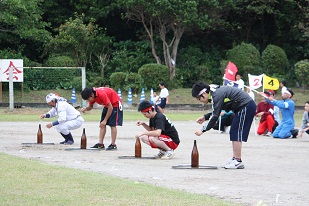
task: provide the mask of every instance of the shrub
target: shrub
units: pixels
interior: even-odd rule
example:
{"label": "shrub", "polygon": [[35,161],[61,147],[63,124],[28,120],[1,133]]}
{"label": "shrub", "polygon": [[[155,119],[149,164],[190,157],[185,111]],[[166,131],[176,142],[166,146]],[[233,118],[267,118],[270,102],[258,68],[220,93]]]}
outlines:
{"label": "shrub", "polygon": [[158,84],[163,81],[164,82],[167,84],[167,88],[169,85],[170,79],[170,75],[169,68],[164,65],[158,64],[144,64],[138,71],[138,73],[142,78],[144,82],[143,86],[147,89],[153,88],[156,89],[158,88]]}
{"label": "shrub", "polygon": [[251,71],[246,69],[254,67],[259,67],[260,63],[260,54],[258,50],[251,44],[241,43],[241,44],[235,47],[227,52],[227,59],[228,61],[232,61],[237,67],[239,72],[242,73],[243,77],[246,77],[246,74],[251,73]]}
{"label": "shrub", "polygon": [[309,85],[308,81],[309,71],[309,61],[307,58],[306,60],[302,60],[298,62],[294,65],[295,69],[295,72],[296,76],[300,82],[303,90]]}
{"label": "shrub", "polygon": [[114,72],[116,73],[112,73],[110,77],[110,81],[111,87],[115,89],[116,90],[118,90],[118,88],[123,89],[124,89],[125,81],[126,77],[126,73],[124,72]]}
{"label": "shrub", "polygon": [[[94,87],[98,87],[109,86],[109,84],[110,84],[108,79],[98,76],[93,77],[95,78],[91,78],[90,83],[91,81],[91,86]],[[95,75],[94,73],[93,75]]]}
{"label": "shrub", "polygon": [[53,57],[49,57],[47,61],[45,62],[44,66],[49,67],[72,67],[76,66],[76,63],[71,57],[67,56],[51,56]]}
{"label": "shrub", "polygon": [[142,88],[143,80],[141,76],[137,73],[128,73],[126,76],[124,88],[127,92],[131,87],[132,91],[137,91],[141,89]]}
{"label": "shrub", "polygon": [[286,73],[286,69],[288,68],[289,64],[287,56],[284,50],[281,48],[277,46],[273,45],[268,45],[262,53],[262,58],[261,56],[263,70],[268,74],[271,75],[275,73],[284,74]]}

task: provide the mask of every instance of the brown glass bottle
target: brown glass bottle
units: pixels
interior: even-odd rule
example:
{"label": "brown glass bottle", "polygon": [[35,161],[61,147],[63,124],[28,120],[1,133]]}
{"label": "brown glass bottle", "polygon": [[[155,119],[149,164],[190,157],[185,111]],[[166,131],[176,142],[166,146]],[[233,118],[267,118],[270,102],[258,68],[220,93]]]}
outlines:
{"label": "brown glass bottle", "polygon": [[136,138],[135,149],[135,157],[137,158],[141,158],[141,145],[140,138]]}
{"label": "brown glass bottle", "polygon": [[81,138],[81,144],[80,149],[86,149],[87,145],[87,140],[85,132],[85,128],[83,128],[83,132]]}
{"label": "brown glass bottle", "polygon": [[199,155],[197,147],[196,140],[194,140],[194,143],[191,156],[191,167],[196,168],[200,167],[199,166]]}
{"label": "brown glass bottle", "polygon": [[39,126],[37,134],[37,142],[38,144],[42,144],[43,142],[43,134],[41,128],[41,124],[39,124]]}

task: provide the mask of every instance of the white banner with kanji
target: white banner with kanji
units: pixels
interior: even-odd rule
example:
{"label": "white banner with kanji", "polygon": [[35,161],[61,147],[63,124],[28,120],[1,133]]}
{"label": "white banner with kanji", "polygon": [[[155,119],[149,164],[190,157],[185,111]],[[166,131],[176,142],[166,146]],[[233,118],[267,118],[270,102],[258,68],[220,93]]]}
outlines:
{"label": "white banner with kanji", "polygon": [[0,80],[3,82],[8,82],[10,81],[9,77],[10,73],[9,74],[10,69],[14,69],[12,70],[13,76],[13,82],[23,82],[23,59],[0,59]]}

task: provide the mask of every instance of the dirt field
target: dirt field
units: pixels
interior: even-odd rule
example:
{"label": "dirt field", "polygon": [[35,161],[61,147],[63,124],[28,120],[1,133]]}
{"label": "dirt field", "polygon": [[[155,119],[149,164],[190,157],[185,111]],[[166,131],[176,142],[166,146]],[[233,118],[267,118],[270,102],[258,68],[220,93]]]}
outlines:
{"label": "dirt field", "polygon": [[[181,143],[173,159],[169,160],[139,159],[118,159],[119,156],[134,155],[134,146],[135,142],[134,135],[143,128],[135,126],[135,122],[125,122],[124,126],[118,129],[117,151],[82,150],[66,150],[66,148],[79,148],[82,128],[72,131],[76,144],[68,146],[58,144],[63,139],[54,128],[48,129],[43,125],[43,143],[55,143],[55,145],[50,145],[22,144],[24,143],[36,143],[36,135],[39,123],[46,124],[42,122],[1,122],[0,151],[6,153],[26,158],[37,159],[53,165],[57,165],[97,172],[137,181],[150,183],[155,185],[183,190],[194,193],[202,193],[245,205],[308,205],[309,183],[308,173],[309,169],[308,159],[309,155],[309,136],[305,133],[301,139],[292,139],[280,140],[262,136],[255,136],[252,128],[248,143],[243,144],[243,158],[245,169],[241,170],[228,170],[220,168],[221,164],[228,160],[232,154],[231,145],[228,134],[220,134],[216,131],[212,130],[199,137],[194,136],[194,131],[201,126],[192,121],[173,122],[180,133]],[[190,164],[191,152],[194,138],[197,142],[201,165],[216,165],[219,169],[172,169],[172,166],[183,164]],[[98,142],[98,123],[92,122],[86,122],[83,126],[86,130],[88,148]],[[158,152],[143,144],[142,154],[145,158],[152,156]],[[108,129],[106,138],[104,142],[106,145],[110,144],[110,130]]]}

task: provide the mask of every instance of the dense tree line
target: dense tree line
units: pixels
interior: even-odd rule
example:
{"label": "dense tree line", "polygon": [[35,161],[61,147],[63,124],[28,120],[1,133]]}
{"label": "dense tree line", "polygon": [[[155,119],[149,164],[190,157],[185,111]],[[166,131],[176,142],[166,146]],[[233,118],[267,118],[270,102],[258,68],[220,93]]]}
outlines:
{"label": "dense tree line", "polygon": [[[162,65],[169,71],[168,77],[164,76],[161,80],[168,80],[173,87],[190,87],[196,80],[203,80],[213,83],[221,83],[224,70],[228,61],[233,61],[246,78],[247,73],[256,74],[266,73],[281,79],[285,79],[292,84],[297,82],[305,88],[308,84],[303,76],[308,75],[309,65],[309,0],[235,0],[190,0],[186,1],[178,0],[101,0],[88,1],[82,0],[1,0],[0,5],[0,58],[23,58],[26,66],[82,66],[86,67],[89,84],[109,84],[113,86],[119,85],[125,88],[134,86],[138,89],[143,86],[154,84],[148,79],[142,79],[147,76],[141,71],[150,72],[159,80],[162,73]],[[117,75],[110,78],[114,73],[123,75]],[[147,68],[142,66],[150,64]],[[161,67],[156,68],[156,64]],[[123,80],[123,84],[118,83]]]}

